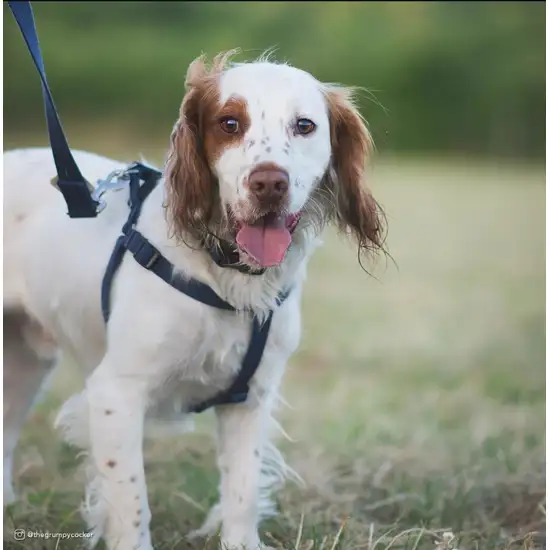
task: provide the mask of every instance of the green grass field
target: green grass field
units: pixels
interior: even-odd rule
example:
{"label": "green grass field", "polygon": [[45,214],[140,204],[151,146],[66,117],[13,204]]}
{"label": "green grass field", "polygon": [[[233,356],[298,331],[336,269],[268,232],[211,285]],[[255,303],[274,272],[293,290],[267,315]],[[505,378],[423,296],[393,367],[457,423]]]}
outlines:
{"label": "green grass field", "polygon": [[[284,395],[292,408],[283,408],[278,416],[292,441],[279,441],[290,464],[307,481],[304,488],[289,483],[278,495],[281,514],[261,525],[264,542],[281,549],[315,549],[531,549],[544,547],[545,517],[545,236],[545,179],[543,167],[477,164],[465,162],[378,159],[371,170],[372,188],[388,214],[388,247],[396,263],[381,257],[368,277],[359,267],[354,249],[329,231],[311,264],[303,303],[304,335],[300,350],[292,359],[284,384]],[[58,441],[51,426],[58,407],[80,380],[64,365],[53,381],[51,389],[29,419],[15,460],[16,484],[22,499],[4,514],[4,548],[77,548],[75,541],[13,541],[13,528],[60,532],[83,531],[78,509],[83,490],[78,454]],[[199,526],[217,491],[211,412],[200,417],[196,434],[146,442],[146,452],[154,544],[157,549],[204,548],[204,541],[191,545],[184,540],[187,532]],[[110,146],[109,138],[102,142],[100,153],[122,152]],[[162,146],[149,148],[153,161],[160,161]],[[95,149],[93,141],[84,139],[77,146]]]}

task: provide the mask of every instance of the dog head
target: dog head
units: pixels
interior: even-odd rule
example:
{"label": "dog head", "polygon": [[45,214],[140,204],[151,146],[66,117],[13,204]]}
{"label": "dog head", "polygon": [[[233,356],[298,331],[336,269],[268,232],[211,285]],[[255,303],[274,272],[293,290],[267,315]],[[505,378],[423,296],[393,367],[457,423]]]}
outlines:
{"label": "dog head", "polygon": [[262,59],[249,63],[230,63],[230,53],[217,56],[209,67],[202,56],[195,60],[188,69],[185,94],[178,119],[171,136],[171,146],[166,166],[167,204],[171,224],[176,235],[184,239],[189,234],[201,239],[214,235],[235,244],[243,262],[253,267],[273,267],[282,263],[293,238],[293,231],[317,222],[319,229],[328,220],[354,235],[363,250],[380,247],[381,222],[377,204],[364,183],[365,165],[371,144],[369,132],[353,103],[350,89],[321,83],[308,73],[296,68]]}

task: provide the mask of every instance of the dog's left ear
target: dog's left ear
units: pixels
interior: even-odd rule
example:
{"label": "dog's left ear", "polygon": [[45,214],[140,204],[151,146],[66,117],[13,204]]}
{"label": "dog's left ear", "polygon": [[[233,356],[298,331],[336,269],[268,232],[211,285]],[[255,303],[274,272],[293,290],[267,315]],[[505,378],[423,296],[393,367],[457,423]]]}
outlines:
{"label": "dog's left ear", "polygon": [[353,103],[351,89],[331,86],[326,88],[325,96],[328,108],[330,126],[332,154],[331,165],[323,183],[335,200],[335,207],[332,217],[339,229],[352,234],[357,241],[360,251],[381,249],[382,245],[383,222],[380,208],[364,182],[367,159],[372,149],[372,142],[370,134],[357,109]]}

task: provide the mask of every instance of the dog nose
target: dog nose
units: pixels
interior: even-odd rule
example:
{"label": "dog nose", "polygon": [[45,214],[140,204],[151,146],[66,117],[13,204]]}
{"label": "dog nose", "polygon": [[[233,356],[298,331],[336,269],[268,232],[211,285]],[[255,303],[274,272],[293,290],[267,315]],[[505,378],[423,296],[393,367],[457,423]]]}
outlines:
{"label": "dog nose", "polygon": [[288,173],[280,167],[272,163],[264,163],[255,167],[248,176],[248,186],[250,191],[263,206],[275,206],[284,200],[288,196],[289,180]]}

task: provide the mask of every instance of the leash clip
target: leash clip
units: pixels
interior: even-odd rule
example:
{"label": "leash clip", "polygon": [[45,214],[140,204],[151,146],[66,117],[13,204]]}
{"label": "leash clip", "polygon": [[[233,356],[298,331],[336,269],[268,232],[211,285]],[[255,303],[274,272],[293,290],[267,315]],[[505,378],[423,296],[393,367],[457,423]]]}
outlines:
{"label": "leash clip", "polygon": [[104,179],[99,179],[93,192],[92,197],[97,203],[97,213],[100,213],[106,206],[107,202],[101,198],[108,191],[116,191],[124,189],[127,185],[130,179],[130,171],[126,169],[118,169],[113,171]]}

